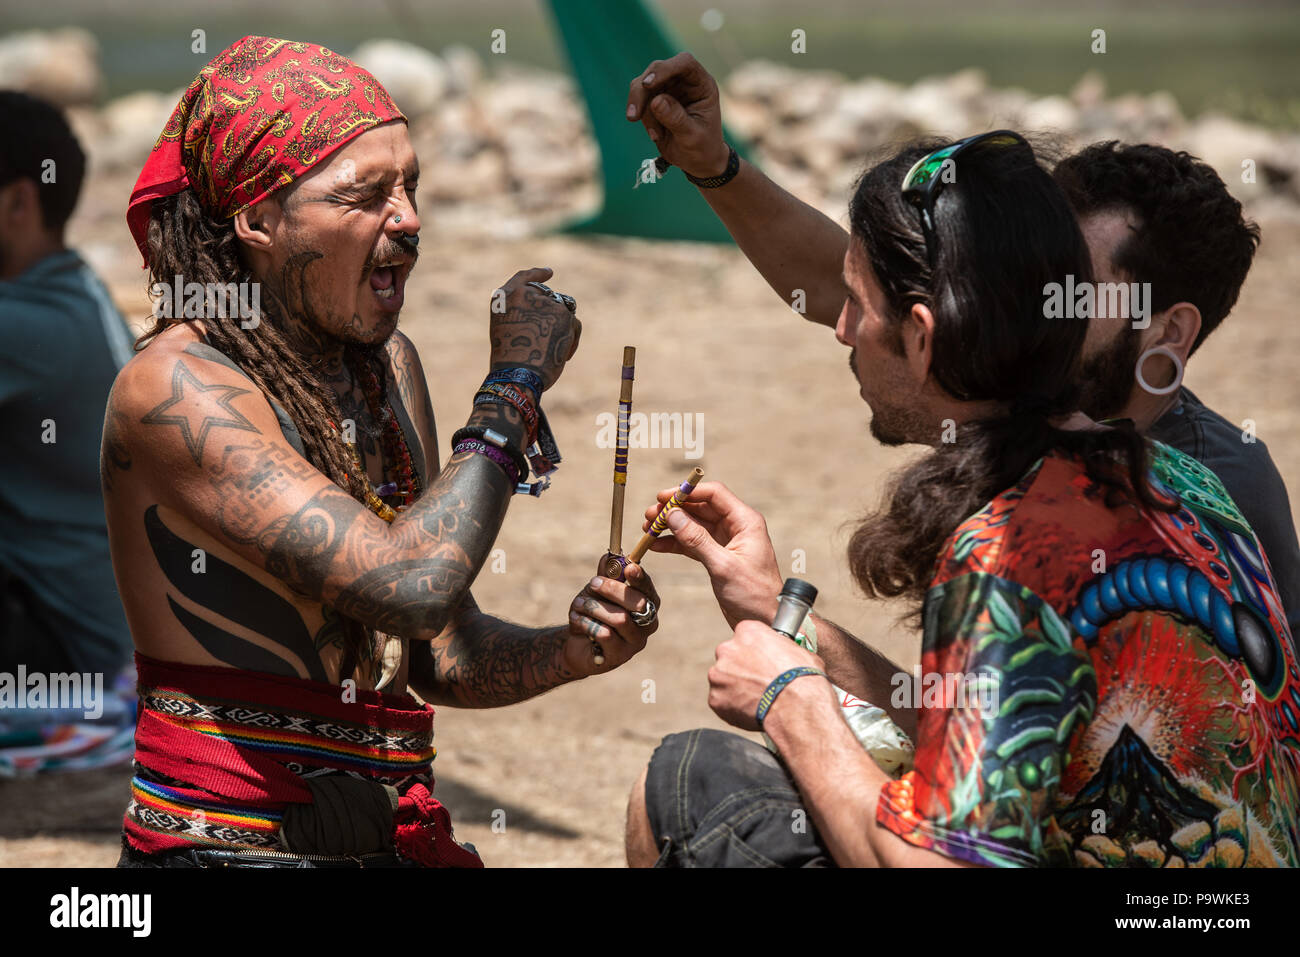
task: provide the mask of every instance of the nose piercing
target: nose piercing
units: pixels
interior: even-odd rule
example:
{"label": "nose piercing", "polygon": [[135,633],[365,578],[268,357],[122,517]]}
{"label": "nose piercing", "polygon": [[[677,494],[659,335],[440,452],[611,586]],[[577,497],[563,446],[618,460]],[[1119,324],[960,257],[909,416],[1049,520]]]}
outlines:
{"label": "nose piercing", "polygon": [[400,223],[403,217],[399,214],[394,217],[394,223]]}

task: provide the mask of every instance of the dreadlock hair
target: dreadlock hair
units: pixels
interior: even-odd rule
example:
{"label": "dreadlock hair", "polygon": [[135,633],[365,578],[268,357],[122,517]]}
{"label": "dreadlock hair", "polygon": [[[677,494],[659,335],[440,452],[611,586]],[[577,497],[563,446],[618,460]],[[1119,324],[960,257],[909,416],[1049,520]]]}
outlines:
{"label": "dreadlock hair", "polygon": [[[267,398],[279,403],[292,420],[301,437],[307,461],[364,505],[370,490],[335,424],[340,418],[336,394],[320,378],[313,366],[291,346],[276,322],[274,296],[262,303],[261,321],[246,329],[241,321],[208,320],[203,323],[208,343],[231,359]],[[147,233],[150,289],[156,283],[170,285],[176,275],[201,284],[251,283],[253,274],[240,257],[240,245],[232,220],[216,220],[204,209],[191,187],[153,203]],[[360,622],[339,615],[345,642],[340,677],[350,676],[360,661],[372,661],[376,634]],[[171,325],[191,320],[155,315],[153,324],[135,342],[138,351]],[[377,349],[349,346],[344,357],[352,364],[378,362]],[[378,380],[386,392],[386,378],[380,366]],[[387,408],[386,395],[380,395],[379,408]]]}
{"label": "dreadlock hair", "polygon": [[854,579],[868,597],[908,599],[912,621],[917,622],[939,558],[957,526],[1019,480],[1037,460],[1053,449],[1080,456],[1091,479],[1106,486],[1109,507],[1136,499],[1149,508],[1168,512],[1178,506],[1157,496],[1147,481],[1147,444],[1126,419],[1107,430],[1061,430],[1049,420],[1078,409],[1080,358],[1088,322],[1044,318],[1044,286],[1073,274],[1079,281],[1092,281],[1090,254],[1065,196],[1028,145],[992,148],[976,146],[962,153],[956,178],[937,198],[935,218],[938,248],[933,265],[929,260],[917,210],[901,197],[901,183],[914,161],[951,142],[930,140],[914,143],[862,174],[850,204],[851,242],[859,243],[884,293],[886,334],[897,333],[914,303],[925,303],[935,316],[931,373],[946,392],[961,400],[994,402],[1001,411],[960,426],[955,442],[943,443],[893,476],[881,507],[867,516],[853,533],[847,550]]}

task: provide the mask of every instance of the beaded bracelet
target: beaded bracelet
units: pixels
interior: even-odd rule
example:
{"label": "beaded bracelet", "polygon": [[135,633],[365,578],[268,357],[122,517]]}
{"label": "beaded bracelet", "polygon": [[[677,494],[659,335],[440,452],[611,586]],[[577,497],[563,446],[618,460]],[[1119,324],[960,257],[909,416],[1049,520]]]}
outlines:
{"label": "beaded bracelet", "polygon": [[498,448],[476,439],[466,439],[454,445],[453,454],[464,452],[471,452],[484,455],[503,469],[512,484],[519,484],[520,475],[518,470],[507,454]]}
{"label": "beaded bracelet", "polygon": [[721,174],[711,177],[696,177],[682,170],[688,181],[700,188],[717,188],[727,184],[738,174],[740,167],[740,159],[734,147],[729,147],[729,155],[726,167]]}
{"label": "beaded bracelet", "polygon": [[808,666],[800,666],[786,671],[776,677],[767,687],[760,698],[756,713],[757,721],[761,728],[766,715],[776,698],[786,686],[799,677],[809,675],[818,675],[826,678],[825,672]]}
{"label": "beaded bracelet", "polygon": [[542,377],[532,369],[524,367],[509,367],[491,371],[484,380],[484,384],[507,382],[524,385],[532,390],[535,395],[539,400],[544,390]]}

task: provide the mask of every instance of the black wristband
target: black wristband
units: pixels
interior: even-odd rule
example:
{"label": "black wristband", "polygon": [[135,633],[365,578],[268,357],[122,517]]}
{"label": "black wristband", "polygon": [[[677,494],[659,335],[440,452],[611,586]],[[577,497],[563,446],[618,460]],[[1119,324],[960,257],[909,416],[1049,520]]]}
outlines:
{"label": "black wristband", "polygon": [[734,147],[729,147],[729,156],[726,168],[719,176],[697,178],[683,170],[684,174],[689,181],[700,188],[717,188],[727,184],[738,174],[740,166],[740,159]]}

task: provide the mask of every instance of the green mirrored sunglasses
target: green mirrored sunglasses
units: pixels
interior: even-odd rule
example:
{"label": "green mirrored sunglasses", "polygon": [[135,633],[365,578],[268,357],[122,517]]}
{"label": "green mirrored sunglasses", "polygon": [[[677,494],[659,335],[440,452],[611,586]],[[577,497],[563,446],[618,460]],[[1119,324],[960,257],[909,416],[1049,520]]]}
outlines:
{"label": "green mirrored sunglasses", "polygon": [[[934,264],[937,251],[937,238],[934,226],[935,205],[939,194],[946,183],[954,181],[956,157],[976,146],[1003,146],[1028,145],[1022,136],[1011,130],[998,130],[969,137],[930,153],[918,160],[903,179],[902,194],[905,200],[918,208],[930,263]],[[953,170],[953,175],[944,175],[945,169]]]}

